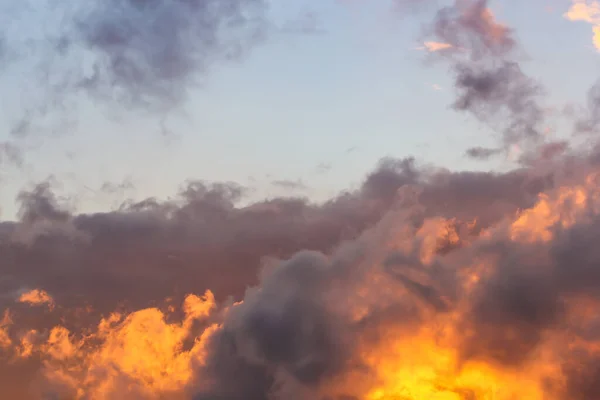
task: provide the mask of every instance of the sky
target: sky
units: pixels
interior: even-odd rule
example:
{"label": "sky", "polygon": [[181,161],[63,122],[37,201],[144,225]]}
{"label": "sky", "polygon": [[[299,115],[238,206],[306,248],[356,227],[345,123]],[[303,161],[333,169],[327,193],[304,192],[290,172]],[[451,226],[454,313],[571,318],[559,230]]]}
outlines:
{"label": "sky", "polygon": [[[10,37],[22,39],[24,55],[0,68],[1,109],[0,116],[0,141],[15,143],[23,149],[23,164],[1,163],[0,199],[1,219],[14,219],[18,213],[17,193],[49,178],[66,203],[84,213],[114,208],[127,199],[170,198],[188,180],[235,182],[250,189],[249,197],[255,199],[276,196],[307,196],[319,202],[358,185],[383,157],[414,156],[419,162],[454,169],[505,169],[511,167],[511,154],[487,161],[472,160],[465,156],[466,148],[491,145],[496,134],[488,126],[450,107],[454,99],[453,82],[446,64],[432,61],[423,43],[428,40],[423,28],[431,18],[430,13],[416,14],[391,1],[332,0],[287,2],[271,0],[267,19],[277,28],[234,62],[215,63],[197,85],[186,83],[187,99],[167,113],[143,112],[123,106],[111,110],[81,94],[72,95],[64,109],[51,108],[34,132],[14,134],[15,121],[47,94],[30,76],[40,68],[36,42],[59,25],[62,11],[46,6],[15,6],[4,0],[2,18],[9,22]],[[514,29],[522,50],[522,69],[543,84],[547,94],[544,105],[558,112],[570,104],[585,104],[586,92],[597,79],[600,63],[594,43],[593,25],[600,25],[600,12],[594,16],[591,1],[587,9],[566,0],[534,0],[525,2],[493,1],[489,5],[497,20]],[[558,137],[570,133],[559,124],[547,127]],[[575,11],[569,19],[566,14],[571,9]]]}
{"label": "sky", "polygon": [[0,385],[6,398],[301,400],[468,399],[600,400],[600,333],[596,311],[600,308],[600,135],[600,0],[513,1],[485,0],[335,0],[285,2],[277,0],[0,0]]}

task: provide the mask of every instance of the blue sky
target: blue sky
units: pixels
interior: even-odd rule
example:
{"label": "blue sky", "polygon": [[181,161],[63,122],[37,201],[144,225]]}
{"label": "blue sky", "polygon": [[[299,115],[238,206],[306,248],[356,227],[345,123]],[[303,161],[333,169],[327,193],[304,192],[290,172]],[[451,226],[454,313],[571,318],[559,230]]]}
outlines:
{"label": "blue sky", "polygon": [[[320,200],[357,185],[382,157],[415,156],[418,160],[454,169],[508,168],[507,161],[476,162],[463,157],[468,146],[489,144],[493,133],[467,115],[459,114],[449,108],[453,100],[452,82],[445,65],[425,63],[425,52],[415,49],[420,45],[422,24],[431,19],[431,12],[410,16],[393,10],[390,1],[298,1],[291,4],[273,0],[272,20],[283,23],[307,11],[314,12],[325,32],[314,34],[282,33],[270,36],[267,42],[254,49],[243,61],[215,67],[200,87],[194,88],[180,112],[169,117],[165,124],[172,133],[164,137],[156,119],[140,113],[123,113],[119,121],[83,100],[73,119],[78,123],[62,130],[59,134],[37,134],[24,140],[29,148],[24,168],[2,170],[0,193],[1,218],[12,219],[18,209],[13,199],[18,191],[54,174],[60,191],[82,212],[111,208],[127,197],[142,198],[153,196],[168,198],[187,180],[233,181],[253,188],[252,198],[297,194]],[[598,77],[600,60],[593,46],[591,25],[569,21],[562,16],[572,4],[566,0],[535,0],[524,2],[490,2],[497,20],[515,29],[528,61],[523,64],[526,72],[543,83],[548,92],[547,105],[561,108],[568,103],[583,103],[586,91]],[[17,101],[28,81],[24,69],[14,65],[0,75],[4,115],[0,114],[0,134],[8,138],[11,114],[25,106]],[[99,190],[105,182],[119,183],[129,179],[135,188],[119,195],[108,195]],[[301,180],[307,188],[294,193],[270,183],[276,180]],[[20,29],[35,31],[35,24],[24,20]]]}

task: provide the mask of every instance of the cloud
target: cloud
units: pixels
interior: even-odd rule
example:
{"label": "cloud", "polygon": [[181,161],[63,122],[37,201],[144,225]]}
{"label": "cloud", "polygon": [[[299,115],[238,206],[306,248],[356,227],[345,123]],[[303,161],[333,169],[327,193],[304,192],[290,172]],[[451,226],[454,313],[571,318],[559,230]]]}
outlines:
{"label": "cloud", "polygon": [[303,190],[307,189],[307,186],[303,181],[299,180],[294,181],[290,180],[275,180],[271,182],[272,185],[283,189],[290,190]]}
{"label": "cloud", "polygon": [[48,293],[43,290],[36,289],[32,289],[32,290],[22,293],[19,297],[18,301],[21,303],[25,303],[29,304],[33,306],[46,305],[50,308],[54,308],[54,301],[52,297]]}
{"label": "cloud", "polygon": [[567,12],[562,16],[571,21],[579,21],[586,22],[592,25],[593,34],[593,43],[596,49],[600,50],[600,3],[596,1],[580,0],[572,0],[573,3]]}
{"label": "cloud", "polygon": [[593,85],[589,90],[587,94],[587,108],[585,114],[577,119],[575,126],[575,133],[592,133],[597,132],[600,122],[600,82]]}
{"label": "cloud", "polygon": [[452,48],[452,45],[447,43],[433,42],[431,41],[427,41],[424,43],[424,47],[427,51],[432,52],[440,51]]}
{"label": "cloud", "polygon": [[[276,386],[280,397],[291,398],[307,391],[314,394],[318,386],[347,372],[348,363],[353,363],[353,343],[366,333],[364,326],[378,327],[395,315],[415,320],[414,310],[393,307],[394,296],[380,304],[375,296],[372,310],[363,315],[359,305],[361,297],[347,297],[347,293],[361,293],[378,263],[369,261],[369,255],[387,258],[399,249],[383,250],[387,235],[407,235],[420,242],[414,250],[428,260],[434,247],[444,254],[461,247],[461,240],[429,239],[441,221],[460,236],[498,223],[504,216],[533,205],[537,192],[552,186],[522,170],[504,174],[456,172],[418,167],[413,159],[385,160],[367,177],[361,187],[318,205],[292,198],[270,200],[237,207],[243,190],[235,185],[191,182],[173,202],[150,200],[125,205],[118,211],[94,214],[76,214],[61,207],[48,182],[20,194],[21,221],[2,223],[0,243],[2,293],[22,293],[22,288],[37,288],[22,299],[34,304],[54,304],[50,307],[26,307],[12,298],[0,298],[3,308],[11,310],[11,323],[2,325],[9,351],[22,367],[18,381],[9,372],[0,374],[0,380],[12,397],[28,399],[26,392],[68,395],[77,387],[90,397],[102,393],[152,398],[153,391],[168,397],[189,390],[201,397],[247,398],[249,392],[259,399]],[[436,306],[446,294],[433,291],[409,272],[395,273],[390,295],[403,287],[425,302]],[[452,221],[452,217],[467,221],[477,220],[476,227]],[[0,363],[0,370],[13,371],[11,364]],[[158,360],[154,364],[142,363],[139,357]],[[229,378],[234,370],[238,379],[233,386]],[[161,373],[169,370],[179,371],[175,376]],[[41,373],[43,384],[33,384]],[[34,361],[39,356],[46,360],[40,365]]]}
{"label": "cloud", "polygon": [[[184,0],[116,1],[87,0],[83,2],[63,2],[54,9],[39,7],[23,12],[19,21],[22,25],[42,17],[48,20],[50,32],[32,41],[30,53],[22,56],[31,61],[35,58],[45,71],[41,78],[51,79],[58,86],[44,84],[52,96],[62,97],[74,91],[87,93],[95,100],[123,105],[163,110],[177,106],[185,100],[190,89],[200,83],[200,79],[218,63],[238,60],[251,48],[262,41],[269,25],[265,17],[267,6],[262,0],[189,1]],[[5,39],[7,48],[18,46],[15,39]]]}
{"label": "cloud", "polygon": [[23,163],[25,148],[24,140],[35,134],[45,135],[51,130],[57,134],[73,131],[78,120],[76,109],[89,104],[101,108],[104,114],[119,117],[136,113],[157,119],[157,127],[175,111],[182,111],[191,91],[202,86],[210,74],[219,66],[243,61],[253,49],[265,41],[275,28],[267,19],[268,3],[262,0],[124,0],[94,0],[53,2],[26,2],[2,7],[3,20],[0,29],[0,68],[12,79],[3,87],[16,85],[21,88],[15,95],[17,99],[6,110],[6,119],[11,137],[11,146],[18,151],[0,149],[0,162]]}
{"label": "cloud", "polygon": [[543,92],[541,85],[524,73],[518,63],[515,51],[518,47],[513,30],[497,21],[490,9],[486,0],[457,1],[437,11],[434,20],[426,30],[428,36],[432,38],[432,47],[433,53],[440,61],[448,63],[454,72],[457,98],[453,105],[456,110],[470,113],[502,134],[499,146],[506,154],[512,145],[519,144],[529,149],[537,146],[544,140],[540,126],[545,117],[543,108],[540,104],[540,97]]}
{"label": "cloud", "polygon": [[[409,397],[422,398],[586,400],[600,396],[598,387],[600,279],[597,239],[600,228],[598,149],[583,153],[569,152],[568,142],[539,142],[533,159],[526,151],[518,168],[505,172],[452,171],[406,159],[383,159],[356,190],[346,191],[320,204],[291,196],[243,204],[244,187],[233,183],[188,182],[173,200],[126,202],[117,210],[92,214],[78,213],[57,197],[50,180],[18,194],[19,220],[0,222],[0,306],[6,310],[0,324],[0,384],[6,397],[26,400],[44,398],[245,400],[374,400]],[[503,135],[500,150],[472,147],[469,155],[484,158],[500,151],[519,149],[525,139],[537,139],[539,86],[522,72],[512,53],[516,46],[510,30],[494,20],[485,1],[461,1],[438,12],[433,28],[437,39],[467,49],[459,54],[454,47],[436,53],[452,67],[458,96],[453,106],[486,121],[498,122]],[[107,191],[128,189],[127,185],[104,187]],[[126,7],[156,6],[136,1]]]}
{"label": "cloud", "polygon": [[[433,394],[472,393],[481,397],[495,385],[502,400],[522,394],[532,399],[585,399],[596,394],[592,377],[574,373],[577,359],[591,367],[598,358],[592,347],[580,347],[600,339],[587,325],[595,320],[585,307],[596,308],[599,277],[593,266],[597,259],[593,238],[597,229],[597,171],[583,158],[566,162],[555,160],[551,174],[525,168],[501,174],[450,171],[417,166],[414,160],[385,160],[366,178],[361,188],[318,206],[282,198],[241,207],[234,205],[239,192],[235,187],[194,184],[177,203],[147,202],[107,214],[70,216],[78,230],[86,231],[91,241],[77,244],[60,236],[40,237],[28,247],[5,243],[1,249],[3,258],[20,262],[2,266],[4,289],[32,285],[53,294],[56,307],[45,311],[4,300],[12,315],[1,325],[8,350],[16,349],[16,365],[31,366],[17,381],[4,382],[16,397],[28,399],[13,387],[24,384],[32,393],[69,397],[78,392],[88,397],[125,395],[139,398],[252,399],[376,398],[376,392],[391,398],[416,387]],[[571,345],[578,345],[585,358],[569,350]],[[579,342],[564,341],[564,334],[577,336]]]}
{"label": "cloud", "polygon": [[8,165],[13,166],[22,167],[24,161],[23,158],[23,154],[22,150],[19,146],[12,142],[0,142],[0,165]]}
{"label": "cloud", "polygon": [[472,158],[476,159],[485,160],[497,154],[502,150],[499,149],[479,147],[480,146],[476,147],[470,148],[466,151],[466,155]]}
{"label": "cloud", "polygon": [[448,44],[455,49],[466,49],[472,61],[478,61],[488,57],[506,55],[510,53],[516,44],[512,30],[497,21],[488,6],[488,1],[484,0],[457,1],[451,6],[438,10],[432,29],[432,34],[442,42]]}
{"label": "cloud", "polygon": [[260,0],[192,1],[148,1],[142,2],[130,1],[92,1],[75,19],[73,36],[67,36],[65,40],[90,50],[95,57],[91,75],[80,80],[78,84],[89,92],[144,106],[153,105],[172,106],[183,100],[190,87],[197,83],[200,74],[207,71],[215,61],[225,61],[239,58],[246,50],[260,40],[265,28],[264,12],[266,5]]}
{"label": "cloud", "polygon": [[508,124],[503,127],[503,141],[507,144],[513,144],[523,140],[531,140],[536,141],[540,139],[541,133],[538,127],[543,117],[543,112],[536,100],[541,92],[541,88],[522,72],[518,64],[513,62],[502,62],[499,66],[492,69],[481,69],[467,65],[456,65],[456,85],[459,95],[453,106],[457,110],[470,112],[480,119],[486,121],[493,121],[496,116],[508,114]]}

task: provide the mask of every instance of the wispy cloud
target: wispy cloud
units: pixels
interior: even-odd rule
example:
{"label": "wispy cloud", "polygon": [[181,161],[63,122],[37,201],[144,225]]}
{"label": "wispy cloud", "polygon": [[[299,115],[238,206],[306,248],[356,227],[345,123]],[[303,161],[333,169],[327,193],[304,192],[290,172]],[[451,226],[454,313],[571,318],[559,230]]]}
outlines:
{"label": "wispy cloud", "polygon": [[[539,127],[545,116],[540,97],[543,90],[536,80],[525,74],[521,68],[515,53],[520,47],[516,41],[513,30],[497,20],[488,6],[489,0],[456,0],[453,4],[438,10],[432,23],[425,29],[432,42],[425,42],[428,50],[438,58],[448,63],[454,73],[454,88],[456,92],[456,99],[452,106],[457,111],[469,113],[495,130],[501,133],[499,146],[506,153],[513,144],[521,144],[527,148],[534,147],[541,139]],[[475,148],[469,155],[481,156],[482,152]]]}
{"label": "wispy cloud", "polygon": [[449,49],[453,47],[451,44],[442,42],[430,41],[425,41],[422,46],[417,47],[418,50],[425,50],[429,52],[435,52],[444,50]]}
{"label": "wispy cloud", "polygon": [[303,181],[299,180],[274,180],[270,183],[274,186],[288,190],[304,190],[308,188],[306,184]]}

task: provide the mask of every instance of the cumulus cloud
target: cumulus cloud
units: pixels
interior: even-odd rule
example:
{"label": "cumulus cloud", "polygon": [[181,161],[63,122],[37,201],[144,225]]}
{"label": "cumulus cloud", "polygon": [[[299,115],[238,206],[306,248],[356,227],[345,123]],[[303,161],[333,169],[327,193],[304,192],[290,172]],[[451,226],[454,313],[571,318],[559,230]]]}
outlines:
{"label": "cumulus cloud", "polygon": [[[46,183],[20,195],[21,221],[3,223],[0,253],[3,257],[1,286],[4,293],[22,293],[22,287],[37,288],[20,297],[1,298],[4,309],[11,309],[11,319],[2,325],[2,342],[7,344],[7,359],[18,358],[17,364],[0,364],[12,395],[26,400],[31,392],[69,396],[78,390],[88,396],[124,394],[152,399],[155,392],[177,400],[182,393],[200,398],[264,398],[271,392],[282,398],[305,398],[330,391],[353,394],[353,389],[327,388],[330,382],[355,370],[351,365],[358,362],[353,343],[378,334],[376,330],[399,318],[415,324],[423,316],[408,299],[413,298],[427,309],[441,310],[450,308],[457,288],[451,273],[437,266],[427,272],[437,253],[451,255],[468,243],[469,237],[500,222],[507,215],[534,205],[537,193],[555,186],[551,178],[534,176],[524,169],[504,174],[457,172],[419,167],[413,159],[387,160],[366,178],[361,188],[317,205],[295,198],[274,199],[241,207],[236,205],[244,191],[237,185],[190,183],[175,201],[161,202],[152,199],[127,205],[114,212],[85,215],[66,211]],[[23,241],[15,241],[15,232],[27,230],[42,220],[47,228]],[[229,379],[233,373],[239,377],[234,386]],[[410,297],[404,301],[396,296],[401,292]],[[17,367],[20,379],[10,378]]]}
{"label": "cumulus cloud", "polygon": [[[127,203],[115,211],[83,215],[69,208],[56,196],[49,181],[19,193],[19,221],[0,222],[0,305],[6,310],[0,324],[0,384],[6,397],[28,400],[42,398],[246,400],[334,400],[420,398],[587,400],[600,396],[598,387],[600,279],[597,239],[600,226],[598,147],[586,153],[569,152],[568,143],[556,141],[537,146],[536,158],[524,157],[518,168],[504,173],[455,171],[420,164],[413,159],[383,159],[358,188],[317,204],[298,198],[278,198],[241,205],[245,188],[232,183],[189,182],[172,201],[147,200]],[[501,110],[508,116],[500,151],[518,146],[522,140],[537,137],[539,88],[521,70],[510,54],[515,46],[511,31],[494,20],[485,1],[460,1],[438,12],[434,26],[437,37],[454,46],[443,52],[456,76],[458,98],[454,107],[486,120],[497,118]],[[485,158],[497,150],[473,147],[471,156]],[[149,7],[157,3],[131,2],[126,7]],[[453,48],[468,49],[459,55]]]}
{"label": "cumulus cloud", "polygon": [[574,373],[578,361],[592,367],[597,357],[593,345],[599,338],[593,328],[598,277],[594,241],[600,207],[597,185],[598,171],[585,158],[556,160],[550,173],[528,168],[502,174],[457,172],[419,166],[412,160],[384,160],[359,189],[317,206],[294,199],[277,199],[241,207],[235,205],[240,190],[227,185],[208,186],[197,183],[173,203],[147,201],[113,213],[71,216],[74,225],[92,239],[78,244],[62,236],[40,237],[29,247],[5,241],[0,251],[9,264],[2,264],[3,288],[6,292],[26,286],[39,288],[25,295],[33,304],[45,303],[52,292],[54,308],[37,308],[6,298],[3,305],[12,312],[0,325],[2,347],[14,364],[1,364],[4,371],[20,370],[20,379],[3,381],[11,394],[27,400],[38,394],[98,398],[125,395],[147,400],[161,396],[168,399],[273,399],[386,398],[417,389],[432,394],[471,393],[479,399],[495,386],[500,400],[522,395],[532,399],[586,399],[596,394],[591,378]]}

